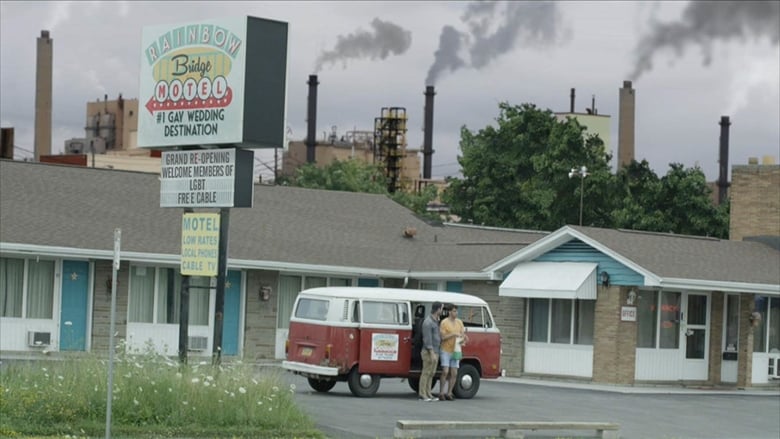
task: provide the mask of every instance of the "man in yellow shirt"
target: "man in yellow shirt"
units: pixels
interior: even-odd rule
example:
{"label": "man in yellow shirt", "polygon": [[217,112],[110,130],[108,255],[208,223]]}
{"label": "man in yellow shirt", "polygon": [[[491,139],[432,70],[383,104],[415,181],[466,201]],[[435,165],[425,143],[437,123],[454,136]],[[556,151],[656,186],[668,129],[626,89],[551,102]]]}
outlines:
{"label": "man in yellow shirt", "polygon": [[[448,400],[452,401],[455,399],[453,393],[458,372],[460,347],[464,345],[468,339],[465,333],[465,328],[463,322],[457,318],[458,312],[457,306],[453,304],[446,304],[444,308],[448,315],[440,324],[441,343],[440,362],[442,369],[440,381],[440,389],[439,400],[443,401]],[[448,391],[444,392],[446,383]]]}

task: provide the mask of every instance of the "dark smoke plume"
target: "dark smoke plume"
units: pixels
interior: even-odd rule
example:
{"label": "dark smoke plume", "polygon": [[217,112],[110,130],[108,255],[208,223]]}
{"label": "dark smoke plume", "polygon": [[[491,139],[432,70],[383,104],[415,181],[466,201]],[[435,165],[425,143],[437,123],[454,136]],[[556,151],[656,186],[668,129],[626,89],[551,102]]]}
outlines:
{"label": "dark smoke plume", "polygon": [[319,72],[324,64],[341,61],[346,65],[347,59],[386,59],[390,54],[401,55],[410,47],[412,39],[411,32],[402,28],[398,25],[375,18],[371,23],[374,32],[359,30],[346,36],[340,36],[333,50],[324,52],[317,58],[315,71]]}
{"label": "dark smoke plume", "polygon": [[436,78],[443,71],[447,69],[454,71],[466,65],[466,64],[458,55],[461,45],[463,37],[461,33],[451,26],[447,25],[442,28],[439,46],[435,53],[435,59],[433,64],[429,69],[425,84],[429,85],[433,84]]}
{"label": "dark smoke plume", "polygon": [[650,33],[641,38],[637,47],[637,61],[633,71],[629,76],[633,81],[652,69],[652,60],[658,50],[672,48],[678,57],[682,55],[685,47],[691,44],[697,44],[702,48],[704,65],[709,65],[712,59],[712,45],[717,41],[745,40],[750,36],[757,38],[768,37],[772,44],[777,45],[780,41],[780,2],[774,1],[690,1],[678,22],[655,24]]}
{"label": "dark smoke plume", "polygon": [[[434,63],[429,70],[425,85],[433,85],[440,74],[448,67],[451,72],[463,67],[483,68],[500,56],[512,50],[520,43],[529,46],[542,46],[556,42],[568,32],[561,29],[561,20],[557,4],[553,2],[505,2],[477,1],[468,4],[461,20],[469,30],[461,32],[450,26],[445,26],[442,30],[439,47],[436,52]],[[462,42],[468,43],[469,62],[463,61],[457,54]]]}

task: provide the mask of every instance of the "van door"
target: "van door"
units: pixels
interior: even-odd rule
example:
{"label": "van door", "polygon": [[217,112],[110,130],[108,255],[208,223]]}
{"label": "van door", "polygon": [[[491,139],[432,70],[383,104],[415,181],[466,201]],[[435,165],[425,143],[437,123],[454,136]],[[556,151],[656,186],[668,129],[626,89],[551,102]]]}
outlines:
{"label": "van door", "polygon": [[359,372],[389,376],[408,376],[411,360],[412,342],[411,331],[410,306],[408,302],[403,302],[387,300],[361,300],[361,307]]}

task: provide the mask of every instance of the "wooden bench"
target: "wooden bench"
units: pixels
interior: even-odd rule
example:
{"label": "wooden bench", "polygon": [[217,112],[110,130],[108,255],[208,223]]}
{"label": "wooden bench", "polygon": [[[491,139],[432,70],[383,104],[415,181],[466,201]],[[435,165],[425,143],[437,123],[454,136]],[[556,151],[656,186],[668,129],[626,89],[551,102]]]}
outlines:
{"label": "wooden bench", "polygon": [[523,431],[550,430],[590,430],[595,431],[598,437],[606,439],[618,439],[620,425],[615,423],[597,422],[573,422],[541,421],[537,422],[521,421],[514,422],[508,421],[435,421],[413,420],[398,420],[394,432],[394,438],[413,438],[420,437],[423,430],[434,430],[438,431],[447,430],[499,430],[499,436],[503,438],[511,438],[520,439],[524,438]]}

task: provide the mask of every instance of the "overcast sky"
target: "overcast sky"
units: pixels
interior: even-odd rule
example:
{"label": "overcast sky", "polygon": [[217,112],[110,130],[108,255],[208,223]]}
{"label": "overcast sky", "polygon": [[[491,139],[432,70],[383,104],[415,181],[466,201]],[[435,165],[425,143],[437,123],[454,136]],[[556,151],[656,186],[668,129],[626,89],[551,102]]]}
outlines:
{"label": "overcast sky", "polygon": [[[777,163],[780,150],[780,3],[776,2],[352,2],[65,2],[0,2],[0,123],[15,127],[17,158],[32,157],[34,112],[36,39],[42,29],[50,30],[54,42],[53,153],[62,153],[64,140],[85,135],[86,103],[104,97],[138,98],[142,26],[194,22],[204,19],[249,15],[289,22],[287,97],[287,124],[294,140],[302,140],[306,132],[307,75],[319,74],[318,137],[335,125],[340,136],[351,129],[370,130],[382,107],[405,107],[409,118],[408,146],[422,147],[425,85],[435,85],[433,177],[456,175],[460,126],[477,130],[495,122],[499,102],[529,103],[558,112],[569,111],[569,88],[576,88],[578,113],[590,106],[593,94],[598,112],[611,116],[613,156],[617,148],[618,92],[624,80],[632,79],[636,94],[636,159],[647,159],[658,175],[665,175],[671,162],[701,167],[710,181],[718,179],[719,120],[723,114],[732,117],[729,165],[746,164],[749,157],[772,156]],[[273,158],[267,151],[260,154],[261,161]]]}

